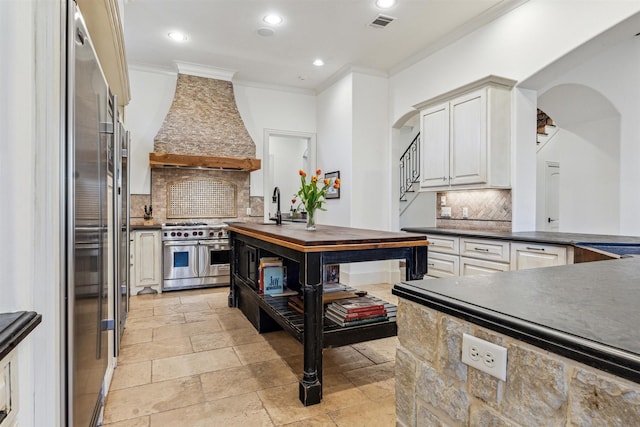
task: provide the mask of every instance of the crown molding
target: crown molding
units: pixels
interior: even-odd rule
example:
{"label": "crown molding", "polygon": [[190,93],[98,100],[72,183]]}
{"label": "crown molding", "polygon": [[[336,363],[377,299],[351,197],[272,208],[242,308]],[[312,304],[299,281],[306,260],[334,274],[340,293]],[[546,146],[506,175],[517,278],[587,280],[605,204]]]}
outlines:
{"label": "crown molding", "polygon": [[179,73],[208,78],[227,81],[231,82],[236,71],[220,68],[212,67],[194,63],[182,62],[175,61]]}

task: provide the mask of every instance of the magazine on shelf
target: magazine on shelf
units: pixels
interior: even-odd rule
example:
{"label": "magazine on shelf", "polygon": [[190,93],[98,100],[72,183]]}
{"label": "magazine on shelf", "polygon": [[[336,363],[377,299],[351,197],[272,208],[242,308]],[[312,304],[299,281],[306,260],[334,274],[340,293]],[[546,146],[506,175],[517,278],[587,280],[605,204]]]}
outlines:
{"label": "magazine on shelf", "polygon": [[264,273],[264,269],[268,267],[282,267],[283,263],[282,259],[278,257],[262,257],[259,261],[259,293],[263,293],[265,289]]}
{"label": "magazine on shelf", "polygon": [[323,283],[323,293],[329,293],[334,292],[345,291],[347,288],[347,286],[343,284],[339,283]]}
{"label": "magazine on shelf", "polygon": [[375,309],[371,310],[352,313],[345,313],[335,309],[334,305],[329,305],[327,309],[327,314],[331,314],[339,318],[343,321],[348,321],[361,319],[381,316],[385,316],[387,313],[386,309]]}
{"label": "magazine on shelf", "polygon": [[370,311],[374,309],[384,309],[384,304],[376,301],[366,296],[364,297],[350,298],[338,300],[332,303],[335,309],[341,312],[347,313],[351,313],[363,311]]}
{"label": "magazine on shelf", "polygon": [[346,322],[335,316],[331,313],[326,313],[326,317],[333,322],[343,327],[356,326],[366,324],[379,322],[388,320],[386,315],[378,316],[370,318],[363,319],[350,321],[346,321]]}
{"label": "magazine on shelf", "polygon": [[285,277],[285,271],[286,267],[282,266],[265,266],[262,270],[262,278],[264,289],[264,295],[282,294],[285,288],[284,283]]}

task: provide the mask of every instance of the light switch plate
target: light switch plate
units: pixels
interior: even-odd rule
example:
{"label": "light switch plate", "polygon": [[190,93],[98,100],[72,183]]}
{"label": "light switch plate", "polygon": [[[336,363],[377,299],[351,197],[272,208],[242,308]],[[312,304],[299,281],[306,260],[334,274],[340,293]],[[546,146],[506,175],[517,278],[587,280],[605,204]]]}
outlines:
{"label": "light switch plate", "polygon": [[441,210],[441,216],[444,217],[451,217],[451,207],[442,207]]}

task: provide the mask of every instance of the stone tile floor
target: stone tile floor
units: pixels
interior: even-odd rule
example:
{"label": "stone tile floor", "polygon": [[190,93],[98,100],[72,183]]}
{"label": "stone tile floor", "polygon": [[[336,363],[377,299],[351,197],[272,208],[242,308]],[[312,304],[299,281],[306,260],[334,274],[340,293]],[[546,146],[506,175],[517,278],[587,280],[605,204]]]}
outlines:
{"label": "stone tile floor", "polygon": [[[109,427],[300,426],[395,426],[395,356],[397,341],[395,337],[324,350],[324,396],[321,404],[305,407],[298,400],[298,381],[302,371],[302,345],[284,331],[260,335],[237,309],[227,307],[228,288],[213,288],[201,290],[177,291],[157,295],[135,296],[131,298],[131,309],[118,360],[105,407],[104,425]],[[359,286],[373,295],[397,304],[397,298],[391,294],[391,284]]]}

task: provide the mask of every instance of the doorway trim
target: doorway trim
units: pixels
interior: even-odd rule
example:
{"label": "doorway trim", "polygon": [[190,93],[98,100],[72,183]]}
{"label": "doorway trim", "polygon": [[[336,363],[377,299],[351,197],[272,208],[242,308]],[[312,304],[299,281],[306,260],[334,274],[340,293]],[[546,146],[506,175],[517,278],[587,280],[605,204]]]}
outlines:
{"label": "doorway trim", "polygon": [[271,182],[272,158],[270,154],[270,137],[288,137],[304,139],[308,140],[309,154],[309,164],[313,166],[314,171],[316,167],[316,156],[317,152],[316,137],[315,133],[292,131],[265,128],[263,135],[263,156],[262,161],[263,183],[264,222],[268,221],[269,206],[271,198],[271,191],[273,187],[273,183]]}
{"label": "doorway trim", "polygon": [[[545,216],[545,229],[548,231],[558,231],[560,218],[559,208],[560,210],[559,201],[559,181],[558,184],[558,188],[555,189],[555,194],[558,200],[556,201],[558,212],[558,218],[554,219],[551,219],[550,206],[550,197],[552,192],[550,187],[551,183],[549,179],[551,169],[556,169],[559,175],[560,171],[560,163],[556,161],[551,161],[547,160],[545,163],[544,175],[545,177],[544,181],[545,189],[544,196],[545,210],[544,208]],[[552,226],[551,221],[557,222]]]}

